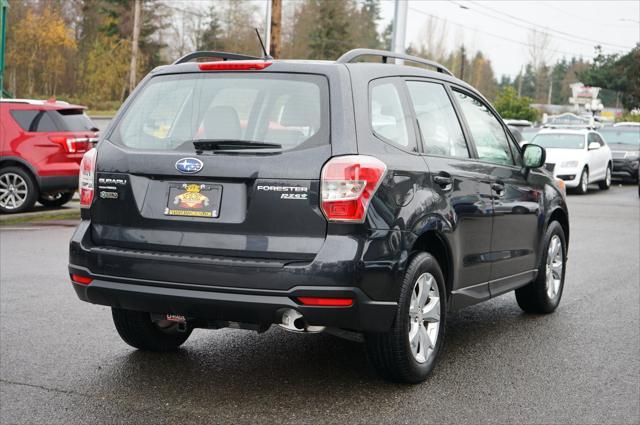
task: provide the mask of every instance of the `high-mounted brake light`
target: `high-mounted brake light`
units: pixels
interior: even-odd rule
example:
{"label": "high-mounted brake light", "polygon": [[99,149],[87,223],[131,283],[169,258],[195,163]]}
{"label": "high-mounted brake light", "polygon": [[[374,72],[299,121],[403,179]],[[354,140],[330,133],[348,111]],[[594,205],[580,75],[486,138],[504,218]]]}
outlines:
{"label": "high-mounted brake light", "polygon": [[353,299],[347,298],[332,298],[310,297],[296,297],[303,305],[318,306],[347,307],[353,305]]}
{"label": "high-mounted brake light", "polygon": [[235,70],[239,71],[244,70],[262,70],[266,68],[272,64],[272,62],[260,61],[261,62],[247,61],[218,61],[214,62],[203,62],[198,64],[200,70],[206,71],[225,70]]}
{"label": "high-mounted brake light", "polygon": [[80,164],[79,181],[80,205],[81,208],[88,208],[90,207],[94,197],[95,173],[97,151],[95,147],[85,153]]}
{"label": "high-mounted brake light", "polygon": [[49,139],[54,142],[60,144],[64,148],[66,152],[71,153],[76,153],[85,152],[90,149],[92,144],[92,140],[88,138],[82,138],[63,136],[50,136]]}
{"label": "high-mounted brake light", "polygon": [[374,157],[359,155],[350,155],[348,156],[334,157],[323,166],[321,178],[321,205],[323,213],[329,221],[350,222],[364,222],[370,201],[381,183],[387,167],[383,162]]}
{"label": "high-mounted brake light", "polygon": [[71,274],[71,280],[74,282],[86,285],[89,285],[93,280],[92,278],[75,274]]}

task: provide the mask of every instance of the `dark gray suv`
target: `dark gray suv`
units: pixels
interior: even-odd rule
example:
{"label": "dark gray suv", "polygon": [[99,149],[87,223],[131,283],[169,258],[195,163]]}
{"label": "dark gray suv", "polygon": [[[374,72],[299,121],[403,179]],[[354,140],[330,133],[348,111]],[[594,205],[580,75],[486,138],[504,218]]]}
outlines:
{"label": "dark gray suv", "polygon": [[[495,110],[474,88],[452,76],[442,65],[416,57],[362,49],[350,51],[336,61],[276,61],[218,52],[198,52],[150,72],[122,107],[97,146],[83,158],[80,177],[82,220],[71,240],[69,273],[79,299],[112,307],[114,325],[125,342],[138,349],[171,351],[185,342],[194,328],[239,328],[265,332],[273,323],[293,332],[325,332],[365,342],[372,363],[382,376],[395,381],[420,382],[428,376],[442,350],[448,313],[514,290],[519,305],[529,313],[550,313],[556,309],[562,294],[569,236],[569,219],[562,186],[544,169],[545,149],[531,144],[521,149]],[[435,72],[421,68],[386,63],[390,57],[435,68]],[[382,63],[360,63],[364,57],[382,58]],[[212,62],[196,62],[205,57],[219,59]]]}

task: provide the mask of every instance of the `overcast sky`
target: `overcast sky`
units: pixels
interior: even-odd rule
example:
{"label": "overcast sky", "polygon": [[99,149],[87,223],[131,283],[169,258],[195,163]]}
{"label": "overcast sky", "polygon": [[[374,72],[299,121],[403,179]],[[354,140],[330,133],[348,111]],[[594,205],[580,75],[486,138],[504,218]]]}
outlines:
{"label": "overcast sky", "polygon": [[[483,1],[463,0],[447,1],[425,0],[409,0],[406,44],[415,44],[430,15],[435,15],[432,19],[442,25],[446,23],[447,33],[447,44],[450,49],[457,48],[461,39],[469,52],[480,50],[491,60],[497,76],[504,74],[513,76],[517,75],[522,64],[529,61],[530,28],[535,27],[550,34],[549,58],[552,63],[564,56],[581,56],[587,59],[592,59],[595,44],[602,44],[605,53],[626,52],[640,41],[640,1],[577,1]],[[394,16],[394,0],[382,0],[382,15],[386,25]]]}

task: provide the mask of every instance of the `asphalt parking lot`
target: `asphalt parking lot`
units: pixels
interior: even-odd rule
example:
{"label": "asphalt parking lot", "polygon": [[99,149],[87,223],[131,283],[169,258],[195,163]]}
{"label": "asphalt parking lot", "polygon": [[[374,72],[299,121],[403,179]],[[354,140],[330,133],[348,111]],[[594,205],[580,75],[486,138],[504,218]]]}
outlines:
{"label": "asphalt parking lot", "polygon": [[430,379],[417,386],[393,385],[378,379],[368,365],[362,345],[325,335],[294,335],[273,327],[263,334],[237,330],[197,330],[179,352],[165,355],[137,352],[123,343],[115,332],[108,308],[78,302],[67,276],[67,244],[74,227],[60,223],[6,226],[0,229],[0,418],[1,424],[72,423],[406,423],[638,423],[640,419],[640,328],[639,321],[640,205],[636,186],[626,186],[569,198],[572,231],[565,290],[558,312],[548,316],[525,315],[519,309],[512,293],[450,315],[444,355]]}

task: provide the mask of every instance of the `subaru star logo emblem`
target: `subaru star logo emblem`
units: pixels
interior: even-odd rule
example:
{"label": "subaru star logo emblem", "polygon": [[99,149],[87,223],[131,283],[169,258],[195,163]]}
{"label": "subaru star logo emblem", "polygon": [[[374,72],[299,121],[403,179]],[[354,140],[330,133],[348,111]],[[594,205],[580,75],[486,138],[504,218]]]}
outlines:
{"label": "subaru star logo emblem", "polygon": [[181,172],[190,174],[199,172],[203,167],[203,163],[201,160],[194,158],[182,158],[176,162],[175,166],[177,170]]}

